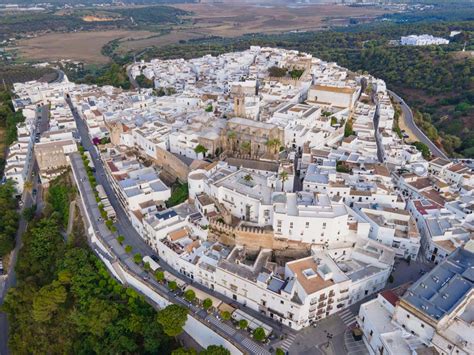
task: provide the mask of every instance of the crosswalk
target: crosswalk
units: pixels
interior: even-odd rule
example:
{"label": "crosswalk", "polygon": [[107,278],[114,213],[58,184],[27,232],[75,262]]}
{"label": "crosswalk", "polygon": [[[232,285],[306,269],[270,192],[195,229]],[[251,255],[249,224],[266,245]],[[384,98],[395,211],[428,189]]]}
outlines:
{"label": "crosswalk", "polygon": [[289,350],[296,337],[296,334],[291,333],[289,334],[288,334],[286,339],[281,343],[279,347],[286,351],[290,351]]}
{"label": "crosswalk", "polygon": [[241,344],[246,348],[248,349],[251,354],[260,355],[270,355],[270,352],[269,352],[264,348],[259,345],[248,338],[244,338],[246,339],[243,339]]}
{"label": "crosswalk", "polygon": [[228,325],[218,320],[211,316],[209,316],[205,319],[207,320],[222,330],[227,334],[231,336],[235,334],[236,332],[236,330]]}
{"label": "crosswalk", "polygon": [[356,321],[356,317],[352,312],[351,310],[347,308],[339,313],[338,314],[338,315],[347,327],[353,325]]}

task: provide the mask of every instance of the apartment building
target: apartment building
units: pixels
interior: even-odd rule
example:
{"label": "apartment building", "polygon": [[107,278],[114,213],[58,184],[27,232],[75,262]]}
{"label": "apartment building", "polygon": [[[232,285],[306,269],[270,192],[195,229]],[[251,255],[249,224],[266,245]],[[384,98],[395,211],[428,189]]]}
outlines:
{"label": "apartment building", "polygon": [[167,199],[171,196],[171,190],[160,179],[156,170],[152,167],[145,167],[132,155],[128,155],[113,148],[110,148],[101,154],[101,158],[104,164],[109,179],[121,203],[130,214],[135,210],[140,210],[144,205],[148,204],[162,206]]}
{"label": "apartment building", "polygon": [[416,224],[415,219],[411,216],[409,211],[387,207],[375,204],[360,204],[355,209],[364,219],[370,223],[370,232],[369,237],[391,247],[395,250],[397,257],[409,259],[416,259],[421,245],[421,237]]}
{"label": "apartment building", "polygon": [[417,281],[400,297],[386,294],[361,306],[358,321],[364,334],[364,341],[371,354],[389,354],[398,355],[418,353],[457,354],[473,354],[474,346],[472,315],[474,310],[474,279],[472,273],[472,269],[474,262],[474,254],[470,251],[459,247],[449,256],[428,273],[424,275]]}

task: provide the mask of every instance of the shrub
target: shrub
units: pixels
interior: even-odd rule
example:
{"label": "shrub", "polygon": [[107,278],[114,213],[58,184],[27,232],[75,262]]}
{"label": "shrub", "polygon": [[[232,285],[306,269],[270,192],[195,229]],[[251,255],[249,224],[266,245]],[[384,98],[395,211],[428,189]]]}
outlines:
{"label": "shrub", "polygon": [[221,316],[223,320],[227,321],[231,319],[231,315],[230,312],[226,311],[222,311],[224,312],[221,312]]}
{"label": "shrub", "polygon": [[169,281],[168,283],[168,287],[171,291],[175,291],[178,287],[177,283],[174,281]]}
{"label": "shrub", "polygon": [[253,337],[256,341],[260,341],[261,342],[265,340],[266,336],[264,329],[261,327],[259,327],[255,329],[253,333]]}
{"label": "shrub", "polygon": [[206,298],[203,302],[203,308],[206,310],[210,309],[212,307],[212,303],[213,304],[211,299],[210,298]]}
{"label": "shrub", "polygon": [[133,258],[135,263],[138,264],[140,264],[142,261],[142,255],[140,253],[136,253]]}
{"label": "shrub", "polygon": [[192,302],[195,300],[196,296],[194,291],[192,290],[188,290],[184,293],[184,297],[187,301]]}

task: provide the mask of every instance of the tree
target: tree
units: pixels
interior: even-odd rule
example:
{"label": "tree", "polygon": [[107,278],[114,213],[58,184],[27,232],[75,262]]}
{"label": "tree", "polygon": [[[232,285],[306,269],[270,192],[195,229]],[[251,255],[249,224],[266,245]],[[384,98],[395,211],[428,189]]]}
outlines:
{"label": "tree", "polygon": [[265,340],[266,336],[264,329],[261,327],[259,327],[255,329],[253,333],[253,338],[258,341],[263,342],[261,341]]}
{"label": "tree", "polygon": [[125,239],[126,238],[122,235],[119,235],[117,238],[118,241],[120,245],[122,245]]}
{"label": "tree", "polygon": [[25,219],[25,220],[29,222],[33,220],[35,216],[37,206],[35,205],[32,206],[24,209],[22,214]]}
{"label": "tree", "polygon": [[344,133],[344,137],[348,137],[355,134],[352,127],[352,120],[350,119],[348,119],[345,125]]}
{"label": "tree", "polygon": [[245,319],[240,319],[238,325],[239,323],[239,328],[243,330],[246,330],[248,326],[248,321]]}
{"label": "tree", "polygon": [[125,247],[125,251],[128,255],[129,254],[133,251],[133,247],[129,245],[126,245]]}
{"label": "tree", "polygon": [[336,171],[342,173],[349,173],[349,175],[352,171],[352,169],[348,166],[345,163],[345,162],[338,160],[336,163]]}
{"label": "tree", "polygon": [[147,272],[151,270],[151,267],[149,262],[145,262],[143,266],[145,271],[147,271]]}
{"label": "tree", "polygon": [[194,291],[190,289],[188,290],[186,290],[184,294],[184,298],[189,302],[193,302],[196,298],[196,295]]}
{"label": "tree", "polygon": [[222,319],[226,321],[230,320],[231,318],[231,313],[228,311],[222,311],[221,314]]}
{"label": "tree", "polygon": [[277,348],[275,354],[276,355],[286,355],[285,351],[280,348]]}
{"label": "tree", "polygon": [[292,79],[299,79],[302,75],[304,72],[304,70],[302,69],[294,69],[289,72],[289,73]]}
{"label": "tree", "polygon": [[244,181],[249,182],[253,180],[253,178],[251,174],[246,174],[243,178]]}
{"label": "tree", "polygon": [[203,302],[203,306],[204,310],[208,310],[212,307],[213,303],[211,299],[210,298],[206,298]]}
{"label": "tree", "polygon": [[197,355],[197,351],[195,349],[191,348],[185,348],[181,347],[181,348],[176,349],[171,352],[171,355]]}
{"label": "tree", "polygon": [[289,177],[287,172],[286,171],[282,171],[279,175],[279,177],[282,183],[282,192],[284,189],[284,185],[286,181],[287,181]]}
{"label": "tree", "polygon": [[251,143],[249,141],[246,141],[242,142],[240,147],[241,151],[245,154],[251,154]]}
{"label": "tree", "polygon": [[169,281],[168,283],[168,287],[171,291],[175,291],[178,287],[177,283],[174,281]]}
{"label": "tree", "polygon": [[32,316],[35,321],[40,322],[45,322],[50,320],[53,316],[55,312],[59,309],[60,305],[64,303],[66,299],[67,295],[66,289],[58,282],[53,282],[53,283],[42,288],[37,294],[33,300]]}
{"label": "tree", "polygon": [[265,144],[273,154],[275,154],[277,153],[279,148],[281,145],[281,143],[279,139],[277,138],[273,139],[271,139],[267,140]]}
{"label": "tree", "polygon": [[164,276],[164,272],[160,270],[156,270],[158,271],[155,271],[155,278],[159,283],[163,282],[165,277]]}
{"label": "tree", "polygon": [[202,145],[200,144],[199,144],[194,148],[194,152],[197,154],[202,154],[205,158],[207,151],[208,153],[208,149]]}
{"label": "tree", "polygon": [[427,160],[431,158],[431,152],[428,146],[422,142],[416,141],[418,142],[414,142],[412,145],[416,147],[418,151],[420,151],[422,154],[423,158],[427,159]]}
{"label": "tree", "polygon": [[163,327],[163,331],[169,336],[175,337],[179,335],[183,332],[183,328],[187,320],[188,313],[188,309],[182,306],[176,304],[172,304],[159,311],[157,315],[157,320],[159,324]]}
{"label": "tree", "polygon": [[135,263],[138,264],[140,264],[142,261],[142,255],[140,253],[136,253],[133,258]]}
{"label": "tree", "polygon": [[229,355],[231,354],[230,351],[221,345],[210,345],[204,350],[200,352],[200,355]]}
{"label": "tree", "polygon": [[236,132],[234,131],[228,131],[227,134],[228,139],[231,141],[231,150],[234,151],[235,151],[235,146]]}

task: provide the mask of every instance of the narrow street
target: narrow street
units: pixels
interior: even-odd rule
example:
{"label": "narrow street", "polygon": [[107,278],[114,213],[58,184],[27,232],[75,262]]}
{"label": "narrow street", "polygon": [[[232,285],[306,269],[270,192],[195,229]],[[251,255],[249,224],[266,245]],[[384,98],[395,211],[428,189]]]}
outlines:
{"label": "narrow street", "polygon": [[[7,271],[3,278],[0,278],[0,304],[3,304],[4,299],[9,289],[15,286],[17,281],[15,271],[15,266],[22,243],[22,236],[26,229],[28,224],[21,214],[23,210],[32,206],[41,200],[40,186],[37,177],[38,169],[33,153],[31,166],[27,180],[33,182],[32,190],[25,189],[21,198],[23,202],[23,206],[20,211],[20,219],[18,231],[17,231],[15,247],[12,252],[9,266]],[[0,312],[0,355],[5,355],[9,354],[8,347],[8,321],[6,315],[2,312]],[[41,133],[47,130],[49,125],[48,121],[49,113],[49,108],[43,105],[37,112],[38,131]],[[33,189],[39,191],[34,197],[32,193]],[[38,206],[37,213],[42,210]],[[42,206],[42,203],[37,204]]]}

